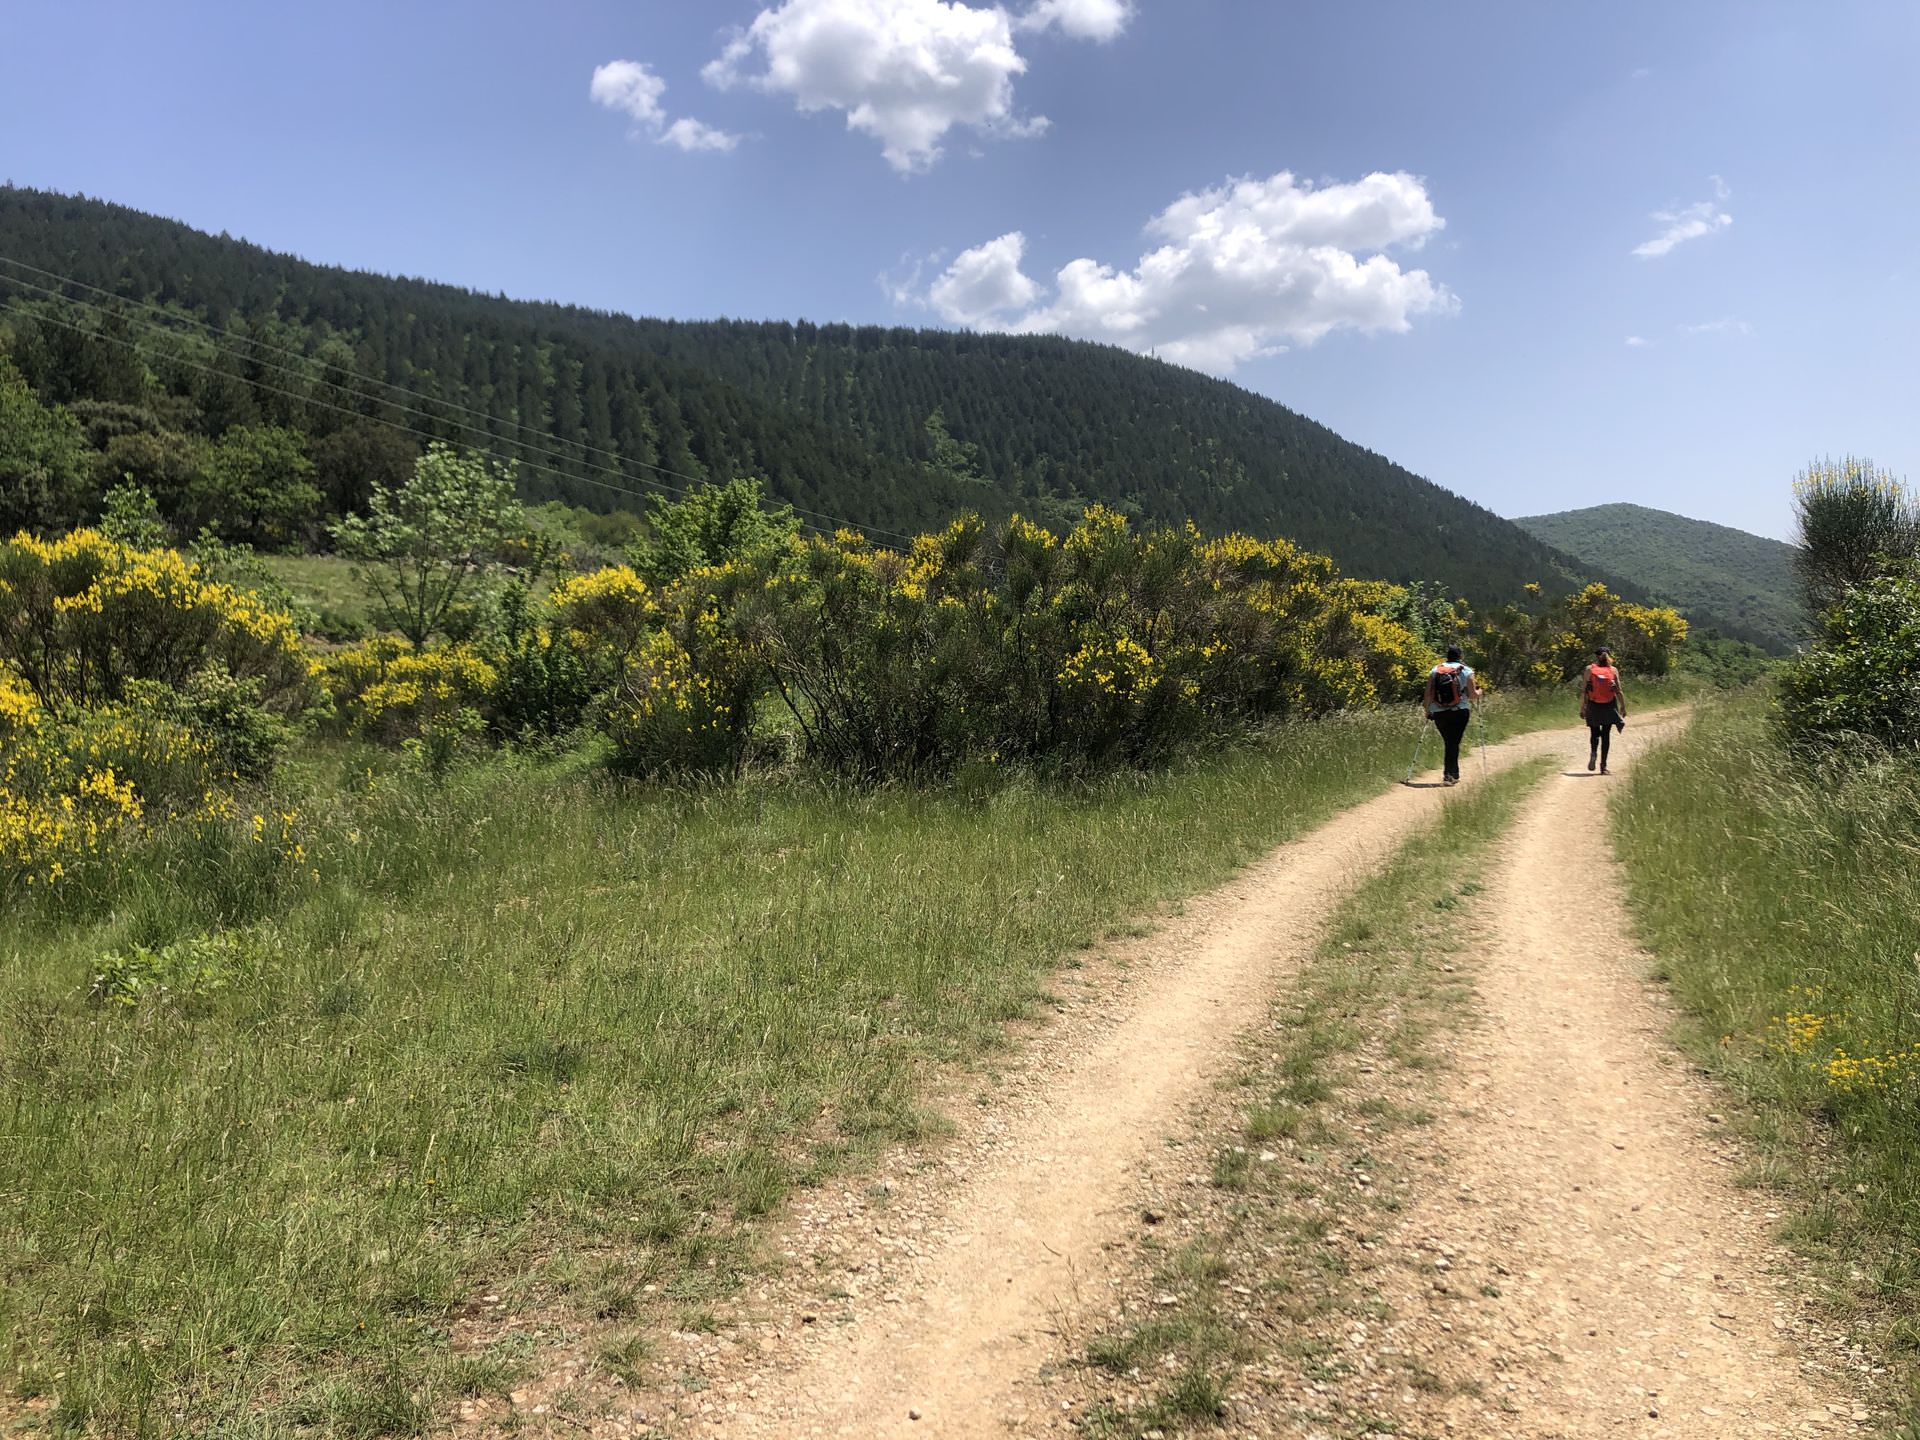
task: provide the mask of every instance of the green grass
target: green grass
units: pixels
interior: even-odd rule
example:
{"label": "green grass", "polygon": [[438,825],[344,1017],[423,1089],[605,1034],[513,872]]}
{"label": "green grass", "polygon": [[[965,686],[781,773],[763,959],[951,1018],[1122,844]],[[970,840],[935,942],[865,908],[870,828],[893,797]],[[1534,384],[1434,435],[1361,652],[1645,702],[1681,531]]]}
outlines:
{"label": "green grass", "polygon": [[365,587],[353,578],[351,562],[339,556],[306,554],[261,555],[261,563],[283,585],[300,605],[321,615],[334,615],[346,620],[371,624],[372,601]]}
{"label": "green grass", "polygon": [[[1783,755],[1760,691],[1705,710],[1684,740],[1642,757],[1615,803],[1620,848],[1631,880],[1631,910],[1685,1014],[1683,1035],[1694,1053],[1748,1102],[1743,1124],[1760,1157],[1757,1178],[1780,1187],[1794,1207],[1785,1237],[1813,1257],[1835,1303],[1895,1367],[1909,1423],[1920,1421],[1920,1078],[1920,829],[1920,763],[1855,754],[1815,768]],[[1909,1054],[1901,1080],[1865,1090],[1835,1087],[1826,1069],[1839,1049],[1854,1057]],[[1822,1016],[1819,1032],[1795,1044],[1778,1021],[1790,1011]]]}
{"label": "green grass", "polygon": [[[493,763],[439,786],[371,750],[314,750],[287,775],[304,861],[244,841],[160,844],[94,887],[0,917],[0,1065],[8,1111],[0,1168],[0,1373],[64,1424],[105,1433],[369,1434],[422,1430],[454,1395],[510,1373],[512,1356],[452,1357],[447,1319],[475,1286],[582,1317],[624,1317],[647,1284],[667,1303],[696,1306],[749,1264],[751,1223],[801,1185],[887,1141],[925,1133],[928,1070],[1001,1045],[1006,1020],[1028,1013],[1058,959],[1144,911],[1220,880],[1237,865],[1399,778],[1412,744],[1412,716],[1401,713],[1296,726],[1164,773],[1064,791],[1011,782],[986,794],[846,791],[800,783],[704,792],[616,786],[585,760]],[[124,1007],[88,998],[108,953],[162,947],[225,928],[239,935],[140,997]]]}
{"label": "green grass", "polygon": [[[1418,834],[1340,907],[1316,956],[1276,1005],[1272,1039],[1252,1048],[1233,1089],[1243,1109],[1215,1155],[1211,1185],[1232,1200],[1213,1207],[1202,1229],[1156,1268],[1151,1289],[1176,1298],[1135,1325],[1093,1338],[1085,1360],[1104,1376],[1167,1375],[1130,1404],[1105,1401],[1091,1409],[1090,1434],[1132,1437],[1213,1429],[1231,1390],[1269,1385],[1288,1395],[1321,1381],[1320,1403],[1340,1413],[1349,1428],[1335,1429],[1320,1415],[1302,1429],[1382,1434],[1375,1419],[1350,1410],[1338,1384],[1350,1371],[1327,1351],[1345,1316],[1365,1316],[1374,1299],[1330,1236],[1335,1215],[1347,1230],[1364,1225],[1369,1207],[1388,1212],[1401,1203],[1385,1137],[1431,1120],[1431,1113],[1374,1092],[1386,1056],[1403,1071],[1426,1072],[1439,1063],[1429,1041],[1437,1028],[1457,1024],[1471,993],[1448,959],[1462,949],[1485,860],[1519,803],[1552,764],[1539,760],[1450,797],[1443,818]],[[1395,1377],[1391,1366],[1417,1363],[1404,1356],[1368,1383],[1430,1385],[1435,1378],[1423,1371]],[[1249,1298],[1236,1302],[1220,1288],[1223,1276],[1237,1280]],[[1372,1180],[1363,1200],[1356,1195],[1351,1176],[1363,1170]],[[1260,1146],[1290,1141],[1261,1158]]]}

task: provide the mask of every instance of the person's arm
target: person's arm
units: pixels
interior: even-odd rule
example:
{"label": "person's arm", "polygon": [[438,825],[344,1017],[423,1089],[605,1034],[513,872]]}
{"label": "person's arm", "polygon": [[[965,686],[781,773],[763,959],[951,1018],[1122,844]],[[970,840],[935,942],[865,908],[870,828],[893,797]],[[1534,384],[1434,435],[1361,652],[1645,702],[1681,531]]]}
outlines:
{"label": "person's arm", "polygon": [[1423,713],[1431,713],[1433,704],[1434,682],[1434,676],[1431,669],[1427,675],[1423,692],[1422,707]]}

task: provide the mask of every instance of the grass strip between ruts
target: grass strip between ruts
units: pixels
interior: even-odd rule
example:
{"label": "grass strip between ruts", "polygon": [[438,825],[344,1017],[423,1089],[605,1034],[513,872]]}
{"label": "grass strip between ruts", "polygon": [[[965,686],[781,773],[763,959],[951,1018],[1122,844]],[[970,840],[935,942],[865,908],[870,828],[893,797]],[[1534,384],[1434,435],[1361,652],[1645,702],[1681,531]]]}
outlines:
{"label": "grass strip between ruts", "polygon": [[[1366,1273],[1371,1236],[1406,1193],[1396,1135],[1435,1118],[1423,1103],[1444,1060],[1432,1041],[1474,1005],[1470,978],[1454,963],[1473,937],[1473,906],[1493,846],[1552,762],[1537,760],[1449,797],[1443,813],[1343,902],[1313,960],[1274,1002],[1270,1024],[1248,1040],[1231,1088],[1181,1144],[1194,1150],[1186,1193],[1144,1231],[1129,1321],[1084,1341],[1078,1373],[1054,1381],[1081,1416],[1082,1432],[1101,1440],[1174,1434],[1248,1421],[1252,1410],[1329,1436],[1397,1433],[1391,1417],[1369,1411],[1344,1339],[1351,1326],[1382,1318],[1382,1302]],[[1410,1355],[1377,1362],[1402,1388],[1431,1389],[1442,1382]]]}

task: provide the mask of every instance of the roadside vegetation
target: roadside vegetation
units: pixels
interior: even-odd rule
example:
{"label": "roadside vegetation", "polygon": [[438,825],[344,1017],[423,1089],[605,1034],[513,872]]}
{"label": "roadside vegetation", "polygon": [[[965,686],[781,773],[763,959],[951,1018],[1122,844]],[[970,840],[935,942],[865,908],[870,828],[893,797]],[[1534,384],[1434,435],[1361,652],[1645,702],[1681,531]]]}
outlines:
{"label": "roadside vegetation", "polygon": [[1642,759],[1616,803],[1620,849],[1633,883],[1632,914],[1687,1014],[1686,1036],[1695,1054],[1748,1100],[1747,1129],[1759,1146],[1758,1179],[1783,1189],[1795,1203],[1786,1237],[1814,1257],[1835,1301],[1904,1380],[1909,1423],[1920,1422],[1920,1017],[1920,641],[1920,589],[1915,570],[1920,511],[1902,485],[1862,461],[1816,465],[1799,480],[1807,600],[1820,617],[1816,646],[1786,669],[1778,686],[1705,707],[1687,738]]}
{"label": "roadside vegetation", "polygon": [[[304,604],[289,589],[303,577],[205,529],[186,544],[140,486],[113,487],[98,527],[0,542],[0,1056],[11,1112],[0,1164],[0,1373],[28,1414],[81,1433],[375,1434],[425,1429],[454,1393],[501,1385],[515,1356],[449,1344],[459,1307],[482,1287],[563,1312],[618,1316],[732,1283],[751,1258],[747,1222],[865,1148],[920,1131],[930,1068],[995,1046],[1062,956],[1311,825],[1401,773],[1420,728],[1411,704],[1434,646],[1494,624],[1526,675],[1562,679],[1591,643],[1610,642],[1655,674],[1671,669],[1684,622],[1595,590],[1483,621],[1431,593],[1353,579],[1287,542],[1141,528],[1096,506],[1067,532],[965,519],[895,550],[850,533],[813,534],[743,481],[659,506],[610,564],[575,518],[523,510],[503,467],[438,444],[334,530],[364,617],[341,632],[339,592]],[[1569,718],[1568,695],[1504,689],[1494,736]]]}

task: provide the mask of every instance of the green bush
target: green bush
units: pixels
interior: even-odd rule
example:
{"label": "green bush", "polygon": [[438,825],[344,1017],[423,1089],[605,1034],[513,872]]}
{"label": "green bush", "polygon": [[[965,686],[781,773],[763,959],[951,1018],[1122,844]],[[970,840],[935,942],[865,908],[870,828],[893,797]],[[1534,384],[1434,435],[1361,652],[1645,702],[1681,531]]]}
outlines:
{"label": "green bush", "polygon": [[1782,721],[1789,735],[1800,742],[1831,743],[1862,738],[1899,749],[1920,746],[1920,562],[1909,560],[1890,564],[1886,572],[1846,590],[1842,599],[1822,616],[1816,646],[1788,667],[1782,682]]}

